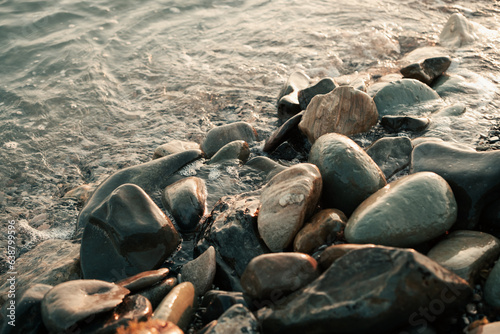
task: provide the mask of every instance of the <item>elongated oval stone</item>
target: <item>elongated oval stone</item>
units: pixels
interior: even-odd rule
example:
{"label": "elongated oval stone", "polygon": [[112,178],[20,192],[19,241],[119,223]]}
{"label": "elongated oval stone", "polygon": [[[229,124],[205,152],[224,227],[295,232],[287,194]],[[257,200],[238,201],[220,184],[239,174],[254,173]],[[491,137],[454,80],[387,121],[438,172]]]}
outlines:
{"label": "elongated oval stone", "polygon": [[293,241],[295,236],[305,221],[313,212],[318,202],[322,188],[322,182],[321,175],[317,167],[311,164],[298,164],[287,169],[274,176],[262,191],[261,198],[261,204],[258,219],[258,230],[262,238],[271,251],[277,252],[287,248]]}
{"label": "elongated oval stone", "polygon": [[196,298],[195,289],[192,283],[188,282],[183,282],[175,287],[163,300],[154,312],[153,319],[156,319],[171,322],[185,330],[191,321],[192,316],[196,308],[197,299]]}
{"label": "elongated oval stone", "polygon": [[349,219],[345,231],[345,237],[351,243],[371,243],[389,246],[410,247],[432,239],[444,233],[454,224],[457,214],[457,206],[453,193],[445,180],[437,174],[429,172],[423,172],[406,176],[385,186],[367,199],[356,209]]}

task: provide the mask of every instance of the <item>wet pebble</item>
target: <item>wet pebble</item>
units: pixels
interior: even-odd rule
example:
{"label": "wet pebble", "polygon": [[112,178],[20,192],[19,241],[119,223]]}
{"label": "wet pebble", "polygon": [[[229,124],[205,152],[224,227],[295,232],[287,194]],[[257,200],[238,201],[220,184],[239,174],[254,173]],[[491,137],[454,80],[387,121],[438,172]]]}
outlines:
{"label": "wet pebble", "polygon": [[203,311],[201,317],[204,324],[206,324],[214,320],[216,320],[225,312],[231,307],[236,304],[241,304],[248,307],[242,292],[232,292],[217,290],[209,290],[203,297],[200,307]]}
{"label": "wet pebble", "polygon": [[210,246],[205,252],[195,259],[183,265],[181,272],[181,277],[183,282],[190,282],[194,285],[197,296],[200,296],[206,293],[211,287],[215,276],[216,268],[216,256],[214,247]]}
{"label": "wet pebble", "polygon": [[277,110],[278,112],[278,118],[282,123],[295,115],[301,111],[301,107],[298,98],[298,92],[303,89],[307,88],[309,86],[310,78],[302,72],[295,72],[290,75],[287,81],[282,88],[278,96]]}
{"label": "wet pebble", "polygon": [[199,150],[201,146],[197,143],[188,141],[173,140],[156,148],[153,155],[153,159],[156,159],[170,155],[182,152],[189,150]]}
{"label": "wet pebble", "polygon": [[457,48],[471,43],[478,39],[473,26],[461,13],[456,13],[451,15],[443,28],[439,37],[441,44],[449,47],[453,47]]}
{"label": "wet pebble", "polygon": [[236,304],[231,307],[225,312],[221,316],[210,330],[209,330],[204,333],[211,334],[240,333],[253,334],[259,334],[258,323],[254,315],[244,305],[240,304]]}
{"label": "wet pebble", "polygon": [[228,161],[239,160],[239,163],[245,163],[248,159],[250,152],[249,145],[243,140],[237,140],[229,143],[225,145],[219,150],[214,155],[207,164],[219,164]]}
{"label": "wet pebble", "polygon": [[253,126],[246,122],[236,122],[212,128],[207,134],[201,145],[202,150],[208,158],[210,158],[225,145],[237,140],[242,140],[250,144],[257,140],[257,133]]}
{"label": "wet pebble", "polygon": [[142,272],[138,274],[128,278],[122,280],[116,283],[116,284],[128,289],[133,293],[143,289],[146,289],[162,280],[168,275],[170,269],[164,268],[159,268],[161,269]]}
{"label": "wet pebble", "polygon": [[366,152],[380,168],[384,174],[385,178],[388,179],[394,174],[408,166],[410,162],[411,154],[413,148],[411,140],[407,137],[385,137],[376,141],[366,149]]}
{"label": "wet pebble", "polygon": [[183,282],[176,286],[162,301],[159,306],[155,310],[152,318],[156,319],[171,322],[178,326],[181,329],[185,330],[191,322],[193,314],[197,307],[197,300],[193,284],[189,282]]}
{"label": "wet pebble", "polygon": [[434,57],[432,58],[428,58],[418,63],[414,63],[409,65],[405,67],[400,70],[401,74],[403,74],[404,78],[416,79],[430,86],[435,79],[446,71],[449,67],[451,63],[451,59],[448,57]]}
{"label": "wet pebble", "polygon": [[332,78],[323,78],[315,84],[299,91],[298,94],[298,99],[300,106],[301,110],[305,110],[314,96],[319,95],[327,94],[332,91],[338,86]]}
{"label": "wet pebble", "polygon": [[391,132],[411,131],[412,132],[422,132],[428,127],[431,122],[430,118],[423,117],[401,116],[393,115],[395,116],[384,116],[381,120],[380,124],[387,130]]}

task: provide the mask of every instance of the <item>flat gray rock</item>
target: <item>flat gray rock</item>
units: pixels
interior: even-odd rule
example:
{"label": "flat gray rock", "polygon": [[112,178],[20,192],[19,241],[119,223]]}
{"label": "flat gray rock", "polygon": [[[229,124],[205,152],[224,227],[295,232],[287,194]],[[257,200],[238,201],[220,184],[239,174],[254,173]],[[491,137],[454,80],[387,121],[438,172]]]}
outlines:
{"label": "flat gray rock", "polygon": [[207,250],[195,259],[183,265],[181,271],[181,275],[182,281],[190,282],[194,285],[196,294],[199,296],[203,295],[211,288],[216,272],[216,255],[214,247],[210,246]]}

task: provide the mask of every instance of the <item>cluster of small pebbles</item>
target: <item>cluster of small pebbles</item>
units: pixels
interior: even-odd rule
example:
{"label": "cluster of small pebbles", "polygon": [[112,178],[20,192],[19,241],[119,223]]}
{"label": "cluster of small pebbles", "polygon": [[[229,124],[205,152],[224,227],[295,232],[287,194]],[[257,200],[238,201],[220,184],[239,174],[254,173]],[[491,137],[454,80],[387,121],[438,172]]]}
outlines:
{"label": "cluster of small pebbles", "polygon": [[[293,73],[279,94],[276,110],[280,125],[262,144],[253,125],[241,121],[210,129],[202,143],[175,141],[157,147],[150,162],[117,171],[94,190],[79,215],[73,240],[46,240],[17,260],[19,294],[16,300],[17,327],[8,326],[8,305],[3,292],[1,333],[364,333],[497,333],[500,325],[500,243],[500,151],[482,151],[438,139],[421,136],[436,118],[461,114],[467,111],[459,102],[423,115],[417,113],[421,106],[438,105],[450,86],[442,86],[452,57],[441,55],[421,59],[401,67],[400,78],[367,83],[340,84],[332,77],[313,82],[302,72]],[[463,16],[454,13],[441,34],[441,44],[453,48],[474,41],[473,28]],[[212,200],[213,181],[236,169],[239,177],[256,181],[252,189]],[[364,149],[353,137],[376,129],[385,135]],[[279,152],[293,152],[301,158],[286,165],[272,159]],[[500,143],[497,129],[482,139]]]}

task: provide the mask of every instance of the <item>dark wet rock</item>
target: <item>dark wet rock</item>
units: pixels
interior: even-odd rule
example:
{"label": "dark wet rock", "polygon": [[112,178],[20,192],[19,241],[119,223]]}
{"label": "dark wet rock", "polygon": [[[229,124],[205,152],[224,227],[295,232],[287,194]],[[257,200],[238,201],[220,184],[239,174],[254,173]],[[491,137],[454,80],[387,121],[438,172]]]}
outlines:
{"label": "dark wet rock", "polygon": [[365,132],[377,123],[378,119],[378,115],[377,108],[372,98],[365,93],[348,86],[342,86],[325,95],[319,95],[313,98],[307,108],[298,127],[307,137],[312,144],[321,136],[328,133],[334,132],[346,135],[350,135]]}
{"label": "dark wet rock", "polygon": [[457,214],[457,205],[453,193],[445,180],[437,174],[429,172],[423,172],[403,177],[381,189],[364,201],[349,218],[345,231],[345,237],[349,243],[371,243],[389,246],[404,247],[412,247],[442,235],[454,224]]}
{"label": "dark wet rock", "polygon": [[462,114],[466,111],[466,107],[463,103],[459,103],[444,108],[432,114],[433,119],[434,118],[439,117],[449,117],[458,116]]}
{"label": "dark wet rock", "polygon": [[305,110],[314,96],[319,95],[327,94],[335,89],[337,86],[335,82],[332,78],[324,78],[315,84],[311,86],[301,90],[298,93],[298,99],[300,106],[301,110]]}
{"label": "dark wet rock", "polygon": [[159,189],[163,189],[168,183],[168,178],[187,164],[201,157],[201,151],[197,150],[190,150],[154,160],[150,162],[127,168],[119,171],[108,178],[98,187],[79,215],[77,229],[77,236],[80,236],[89,220],[93,219],[92,215],[97,208],[103,205],[103,203],[113,191],[121,185],[129,183],[137,185],[150,195],[155,191]]}
{"label": "dark wet rock", "polygon": [[215,154],[210,160],[207,164],[217,164],[222,163],[229,160],[238,160],[242,163],[245,163],[248,159],[250,152],[249,145],[243,140],[237,140],[229,143],[225,145],[219,150]]}
{"label": "dark wet rock", "polygon": [[304,111],[301,112],[290,118],[275,131],[271,135],[266,141],[262,151],[267,152],[272,152],[278,148],[279,146],[290,138],[295,137],[302,135],[299,130],[298,125],[302,119]]}
{"label": "dark wet rock", "polygon": [[270,250],[275,252],[283,250],[291,245],[297,233],[316,208],[321,195],[322,185],[321,175],[317,167],[312,164],[298,164],[286,169],[273,177],[263,189],[260,199],[261,204],[258,217],[258,230],[260,235]]}
{"label": "dark wet rock", "polygon": [[250,310],[241,304],[234,305],[221,315],[216,324],[210,330],[205,333],[210,334],[217,334],[236,333],[257,334],[259,333],[257,320]]}
{"label": "dark wet rock", "polygon": [[461,230],[459,231],[454,231],[436,245],[428,252],[427,256],[445,268],[453,272],[467,281],[472,285],[474,284],[480,271],[488,266],[500,256],[500,241],[496,238],[486,233],[475,231]]}
{"label": "dark wet rock", "polygon": [[500,310],[500,261],[497,261],[493,268],[490,272],[485,284],[484,289],[484,298],[486,302],[496,310]]}
{"label": "dark wet rock", "polygon": [[[296,150],[295,149],[289,142],[284,142],[275,150],[270,154],[271,159],[282,160],[286,160],[291,161],[295,159],[300,159],[301,154],[302,156],[306,155],[307,157],[307,152],[306,154],[302,154]],[[307,141],[305,137],[303,138]],[[301,136],[303,136],[302,133]]]}
{"label": "dark wet rock", "polygon": [[380,168],[384,174],[386,179],[389,179],[394,174],[408,166],[410,162],[411,154],[413,148],[411,140],[407,137],[386,137],[378,140],[365,150],[366,152]]}
{"label": "dark wet rock", "polygon": [[263,301],[265,305],[275,303],[286,295],[303,287],[311,282],[319,276],[319,272],[316,260],[307,254],[292,252],[259,255],[248,264],[241,278],[241,284],[246,294],[255,300]]}
{"label": "dark wet rock", "polygon": [[115,284],[97,280],[74,280],[57,285],[44,296],[41,307],[44,325],[51,331],[57,333],[65,331],[74,325],[90,316],[99,314],[113,309],[122,302],[125,296],[129,294],[129,290]]}
{"label": "dark wet rock", "polygon": [[340,134],[333,133],[322,136],[318,139],[312,147],[309,158],[309,162],[317,165],[321,173],[323,180],[323,189],[322,200],[325,206],[329,208],[337,208],[349,216],[360,203],[381,188],[386,185],[386,180],[381,170],[371,158],[367,155],[365,151],[349,138]]}
{"label": "dark wet rock", "polygon": [[323,245],[328,245],[338,241],[343,240],[343,233],[347,219],[345,215],[340,210],[332,209],[324,209],[314,215],[297,234],[294,241],[294,251],[304,253],[311,254],[316,249]]}
{"label": "dark wet rock", "polygon": [[125,184],[114,190],[102,204],[93,211],[89,222],[86,226],[83,234],[80,254],[81,258],[81,266],[84,278],[100,279],[113,282],[146,271],[158,268],[176,249],[181,239],[172,223],[143,190],[134,184]]}
{"label": "dark wet rock", "polygon": [[201,145],[202,151],[206,154],[207,158],[211,158],[218,151],[228,143],[238,140],[242,140],[250,144],[257,140],[257,133],[253,126],[246,122],[236,122],[212,128],[209,132]]}
{"label": "dark wet rock", "polygon": [[497,200],[485,206],[481,213],[480,222],[479,227],[481,231],[491,234],[496,237],[500,239],[500,199]]}
{"label": "dark wet rock", "polygon": [[[81,274],[79,258],[80,245],[66,240],[48,240],[39,244],[31,250],[25,253],[16,260],[15,267],[16,271],[21,274],[16,276],[16,289],[20,291],[37,283],[50,285],[54,286],[67,281],[81,278]],[[2,285],[0,289],[0,304],[2,304],[7,300],[10,283],[6,280],[10,278],[10,274],[6,273],[0,276]]]}
{"label": "dark wet rock", "polygon": [[[282,171],[288,167],[282,165],[279,163],[267,157],[261,156],[256,157],[251,159],[245,164],[245,168],[249,168],[259,173],[265,174],[265,179],[269,180],[277,174]],[[240,176],[245,175],[245,170],[240,171]]]}
{"label": "dark wet rock", "polygon": [[231,307],[236,304],[241,304],[247,307],[247,304],[241,292],[231,292],[216,290],[210,290],[204,295],[200,308],[204,310],[201,316],[202,320],[205,324],[217,319],[225,312]]}
{"label": "dark wet rock", "polygon": [[439,37],[441,44],[449,47],[453,47],[457,48],[471,43],[479,39],[474,30],[475,30],[473,26],[462,14],[458,13],[453,13],[448,20],[443,28]]}
{"label": "dark wet rock", "polygon": [[500,178],[500,152],[495,151],[489,152],[478,152],[448,143],[429,142],[418,145],[413,149],[411,168],[412,172],[429,171],[437,173],[447,181],[452,189],[458,204],[458,215],[455,229],[472,229],[477,226],[482,211],[485,206],[500,198],[498,190]]}
{"label": "dark wet rock", "polygon": [[124,279],[116,283],[116,284],[128,289],[133,293],[144,289],[148,288],[164,279],[169,273],[169,268],[160,268],[160,269],[142,272],[138,274]]}
{"label": "dark wet rock", "polygon": [[217,204],[203,224],[197,245],[199,252],[205,252],[210,246],[214,246],[216,253],[217,269],[214,283],[222,289],[232,291],[241,291],[239,279],[248,264],[255,256],[270,252],[265,244],[260,238],[257,229],[257,215],[260,202],[258,197],[259,193],[251,193],[230,197],[223,197]]}
{"label": "dark wet rock", "polygon": [[183,152],[189,150],[200,150],[200,145],[195,142],[177,140],[173,140],[156,148],[153,155],[153,159],[156,159],[170,155]]}
{"label": "dark wet rock", "polygon": [[462,76],[454,74],[444,74],[435,80],[432,86],[435,90],[441,97],[445,97],[454,94],[474,94],[478,92],[477,88],[474,87],[467,79]]}
{"label": "dark wet rock", "polygon": [[372,244],[340,244],[338,245],[333,245],[326,248],[320,255],[318,262],[319,267],[323,271],[327,270],[334,262],[351,251],[366,248],[372,248],[376,246]]}
{"label": "dark wet rock", "polygon": [[[34,284],[23,292],[18,293],[16,300],[11,299],[6,302],[1,309],[1,318],[0,333],[5,334],[9,334],[20,333],[27,334],[44,333],[44,327],[41,314],[41,303],[44,296],[53,287],[46,284]],[[15,326],[10,325],[9,322],[15,324]],[[15,304],[14,304],[10,301],[15,301]]]}
{"label": "dark wet rock", "polygon": [[153,286],[140,291],[138,293],[145,297],[150,301],[154,310],[158,306],[163,299],[177,284],[177,278],[168,278]]}
{"label": "dark wet rock", "polygon": [[216,268],[216,256],[214,247],[210,246],[205,252],[195,259],[183,265],[181,272],[182,281],[190,282],[194,285],[196,293],[199,296],[205,294],[211,287],[215,276]]}
{"label": "dark wet rock", "polygon": [[416,320],[415,314],[422,308],[428,309],[434,301],[446,299],[447,303],[440,303],[441,312],[463,306],[472,292],[467,282],[414,250],[383,247],[374,247],[352,251],[338,259],[317,279],[303,289],[289,297],[285,302],[270,308],[259,310],[258,317],[264,333],[331,333],[333,328],[336,333],[387,333],[408,323],[409,319]]}
{"label": "dark wet rock", "polygon": [[168,294],[154,311],[153,318],[156,319],[171,322],[178,326],[180,328],[184,330],[187,328],[190,323],[197,306],[197,300],[194,286],[189,282],[183,282],[178,285]]}
{"label": "dark wet rock", "polygon": [[278,96],[278,101],[277,105],[278,113],[278,119],[282,122],[284,122],[301,111],[300,104],[298,98],[298,92],[303,89],[307,88],[309,86],[310,78],[302,72],[295,72],[290,75],[287,81],[282,88]]}
{"label": "dark wet rock", "polygon": [[90,318],[82,325],[81,332],[83,334],[87,333],[98,334],[115,334],[120,327],[128,326],[131,321],[146,321],[151,317],[153,310],[151,303],[148,299],[140,295],[132,295],[124,298],[123,302],[116,307],[111,313],[94,318],[95,319]]}
{"label": "dark wet rock", "polygon": [[411,131],[412,132],[420,132],[424,130],[428,127],[430,123],[430,119],[425,117],[400,116],[384,116],[381,120],[380,124],[387,130],[391,132]]}
{"label": "dark wet rock", "polygon": [[205,214],[207,202],[207,189],[204,180],[197,177],[186,177],[166,187],[162,195],[162,202],[166,209],[174,218],[177,225],[181,231],[190,231],[196,229],[201,219]]}
{"label": "dark wet rock", "polygon": [[487,323],[489,324],[482,325],[467,332],[467,334],[495,334],[500,333],[500,322],[496,321],[498,322]]}
{"label": "dark wet rock", "polygon": [[449,67],[451,63],[451,59],[448,57],[432,57],[434,58],[429,58],[419,63],[414,63],[407,66],[401,69],[400,72],[403,74],[404,78],[416,79],[430,86],[435,79],[446,71]]}
{"label": "dark wet rock", "polygon": [[149,320],[145,321],[135,321],[129,322],[127,327],[123,327],[119,328],[116,334],[139,334],[137,333],[146,334],[184,334],[184,332],[177,326],[171,322],[164,321],[150,318]]}
{"label": "dark wet rock", "polygon": [[436,99],[440,99],[439,95],[432,89],[428,86],[417,80],[413,79],[402,79],[392,82],[379,90],[373,99],[377,107],[378,112],[381,117],[389,115],[394,115],[398,114],[407,107],[415,105],[424,102]]}

